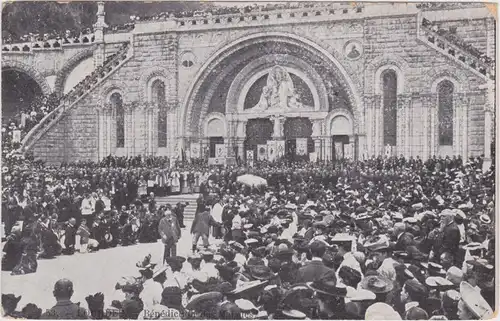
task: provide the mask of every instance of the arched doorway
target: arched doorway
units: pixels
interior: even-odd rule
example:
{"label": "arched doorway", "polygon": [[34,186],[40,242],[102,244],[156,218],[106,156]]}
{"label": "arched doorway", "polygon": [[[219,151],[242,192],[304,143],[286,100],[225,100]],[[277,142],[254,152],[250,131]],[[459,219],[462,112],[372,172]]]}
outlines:
{"label": "arched doorway", "polygon": [[247,122],[246,127],[246,138],[244,144],[245,151],[252,150],[254,154],[254,159],[258,158],[257,157],[257,148],[259,144],[267,144],[267,141],[271,139],[273,131],[273,124],[270,119],[258,118],[260,119],[251,119]]}
{"label": "arched doorway", "polygon": [[[286,118],[284,125],[285,147],[285,154],[288,160],[309,159],[309,153],[314,152],[314,143],[311,137],[312,133],[312,125],[311,121],[307,118],[301,117],[295,117],[291,118]],[[298,148],[297,143],[297,139],[307,139],[307,150],[302,151],[300,147]]]}
{"label": "arched doorway", "polygon": [[30,76],[28,74],[18,70],[9,68],[2,69],[2,123],[4,124],[15,118],[19,121],[21,120],[19,113],[22,111],[29,112],[34,104],[39,104],[38,100],[43,96],[43,91],[37,82]]}
{"label": "arched doorway", "polygon": [[219,156],[216,149],[217,145],[224,144],[224,136],[226,135],[225,130],[225,125],[223,120],[219,118],[213,118],[208,121],[206,129],[206,134],[209,139],[209,144],[208,157],[213,158]]}
{"label": "arched doorway", "polygon": [[[262,34],[254,34],[243,37],[219,49],[200,69],[194,77],[196,81],[191,84],[182,103],[182,111],[183,115],[178,134],[188,140],[199,139],[204,136],[200,129],[210,113],[214,112],[223,113],[233,123],[245,123],[250,119],[257,117],[263,118],[270,115],[251,115],[246,111],[259,102],[260,95],[253,96],[243,104],[239,104],[239,98],[246,83],[251,83],[252,77],[257,77],[251,85],[259,89],[267,82],[266,77],[258,72],[266,73],[266,68],[280,66],[287,69],[302,104],[311,105],[308,101],[316,101],[315,91],[319,96],[319,104],[314,103],[314,112],[323,113],[316,115],[315,119],[323,119],[329,111],[329,94],[336,94],[346,100],[343,107],[350,109],[355,118],[359,118],[359,109],[361,105],[361,99],[356,87],[347,72],[334,56],[341,55],[333,50],[335,55],[309,40],[293,34],[277,32]],[[313,100],[307,90],[300,89],[311,88],[310,84],[314,84]],[[241,140],[241,146],[246,138],[243,129],[237,138]],[[296,112],[292,117],[304,117],[304,113]],[[261,60],[269,63],[253,65],[253,62]],[[325,85],[329,81],[334,83],[328,90]],[[310,80],[305,87],[301,82],[306,79]],[[322,134],[318,133],[314,139],[319,139]],[[301,73],[293,73],[294,69]],[[247,91],[252,91],[250,86]],[[327,91],[336,91],[331,93]]]}
{"label": "arched doorway", "polygon": [[354,147],[351,143],[351,139],[353,132],[351,123],[348,118],[344,115],[336,115],[332,120],[330,126],[330,130],[332,143],[331,150],[333,160],[340,160],[346,157],[348,158],[355,157],[354,152]]}

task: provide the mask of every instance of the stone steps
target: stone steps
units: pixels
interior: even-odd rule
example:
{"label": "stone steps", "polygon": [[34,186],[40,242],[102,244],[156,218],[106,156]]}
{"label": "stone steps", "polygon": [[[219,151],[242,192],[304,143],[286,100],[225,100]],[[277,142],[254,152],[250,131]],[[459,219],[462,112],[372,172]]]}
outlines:
{"label": "stone steps", "polygon": [[164,197],[155,197],[158,206],[165,204],[171,204],[173,208],[178,202],[187,202],[189,203],[184,210],[184,224],[189,227],[194,218],[196,212],[197,204],[197,200],[200,194],[181,194],[179,195],[172,195]]}

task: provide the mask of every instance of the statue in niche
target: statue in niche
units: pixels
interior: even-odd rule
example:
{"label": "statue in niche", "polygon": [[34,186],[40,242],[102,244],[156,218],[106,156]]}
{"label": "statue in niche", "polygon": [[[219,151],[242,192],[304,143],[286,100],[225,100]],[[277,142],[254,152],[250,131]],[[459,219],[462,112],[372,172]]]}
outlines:
{"label": "statue in niche", "polygon": [[303,104],[299,102],[299,98],[295,90],[291,76],[282,66],[276,66],[271,69],[268,75],[266,86],[263,87],[260,99],[257,105],[251,108],[252,111],[265,111],[282,112],[300,109],[304,108]]}

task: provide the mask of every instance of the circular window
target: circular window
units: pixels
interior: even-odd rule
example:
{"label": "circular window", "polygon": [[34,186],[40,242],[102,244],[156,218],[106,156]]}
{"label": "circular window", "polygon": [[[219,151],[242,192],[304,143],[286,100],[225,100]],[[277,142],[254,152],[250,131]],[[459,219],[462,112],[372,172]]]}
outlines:
{"label": "circular window", "polygon": [[180,60],[183,67],[188,68],[192,67],[195,63],[196,60],[194,54],[190,51],[186,51],[188,52],[184,52],[181,56],[181,58]]}

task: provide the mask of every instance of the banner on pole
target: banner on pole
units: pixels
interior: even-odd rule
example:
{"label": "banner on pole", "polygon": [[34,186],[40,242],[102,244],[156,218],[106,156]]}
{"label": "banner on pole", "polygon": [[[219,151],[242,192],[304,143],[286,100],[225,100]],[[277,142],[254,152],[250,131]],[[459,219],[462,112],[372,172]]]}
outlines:
{"label": "banner on pole", "polygon": [[267,144],[259,144],[257,147],[257,158],[259,161],[268,159],[267,158]]}
{"label": "banner on pole", "polygon": [[225,158],[227,155],[226,147],[225,144],[217,144],[215,145],[216,153],[216,158]]}
{"label": "banner on pole", "polygon": [[353,159],[354,154],[353,151],[353,144],[348,144],[344,145],[344,158],[349,160]]}
{"label": "banner on pole", "polygon": [[311,152],[313,153],[309,153],[309,158],[310,162],[316,162],[318,157],[317,152]]}
{"label": "banner on pole", "polygon": [[190,148],[190,153],[192,158],[199,158],[201,157],[200,148],[200,143],[191,143]]}
{"label": "banner on pole", "polygon": [[252,161],[253,163],[254,157],[254,151],[252,150],[247,150],[246,153],[246,160],[248,161]]}
{"label": "banner on pole", "polygon": [[275,161],[277,153],[276,148],[276,141],[272,140],[268,140],[270,141],[267,141],[267,155],[268,153],[267,159],[272,162]]}
{"label": "banner on pole", "polygon": [[344,158],[344,146],[342,142],[335,142],[335,152],[336,160],[340,160]]}
{"label": "banner on pole", "polygon": [[285,141],[283,140],[279,140],[275,142],[277,143],[276,144],[277,158],[281,158],[281,157],[285,156]]}
{"label": "banner on pole", "polygon": [[308,148],[307,147],[307,142],[308,142],[307,138],[297,138],[296,141],[296,154],[299,155],[307,155]]}

